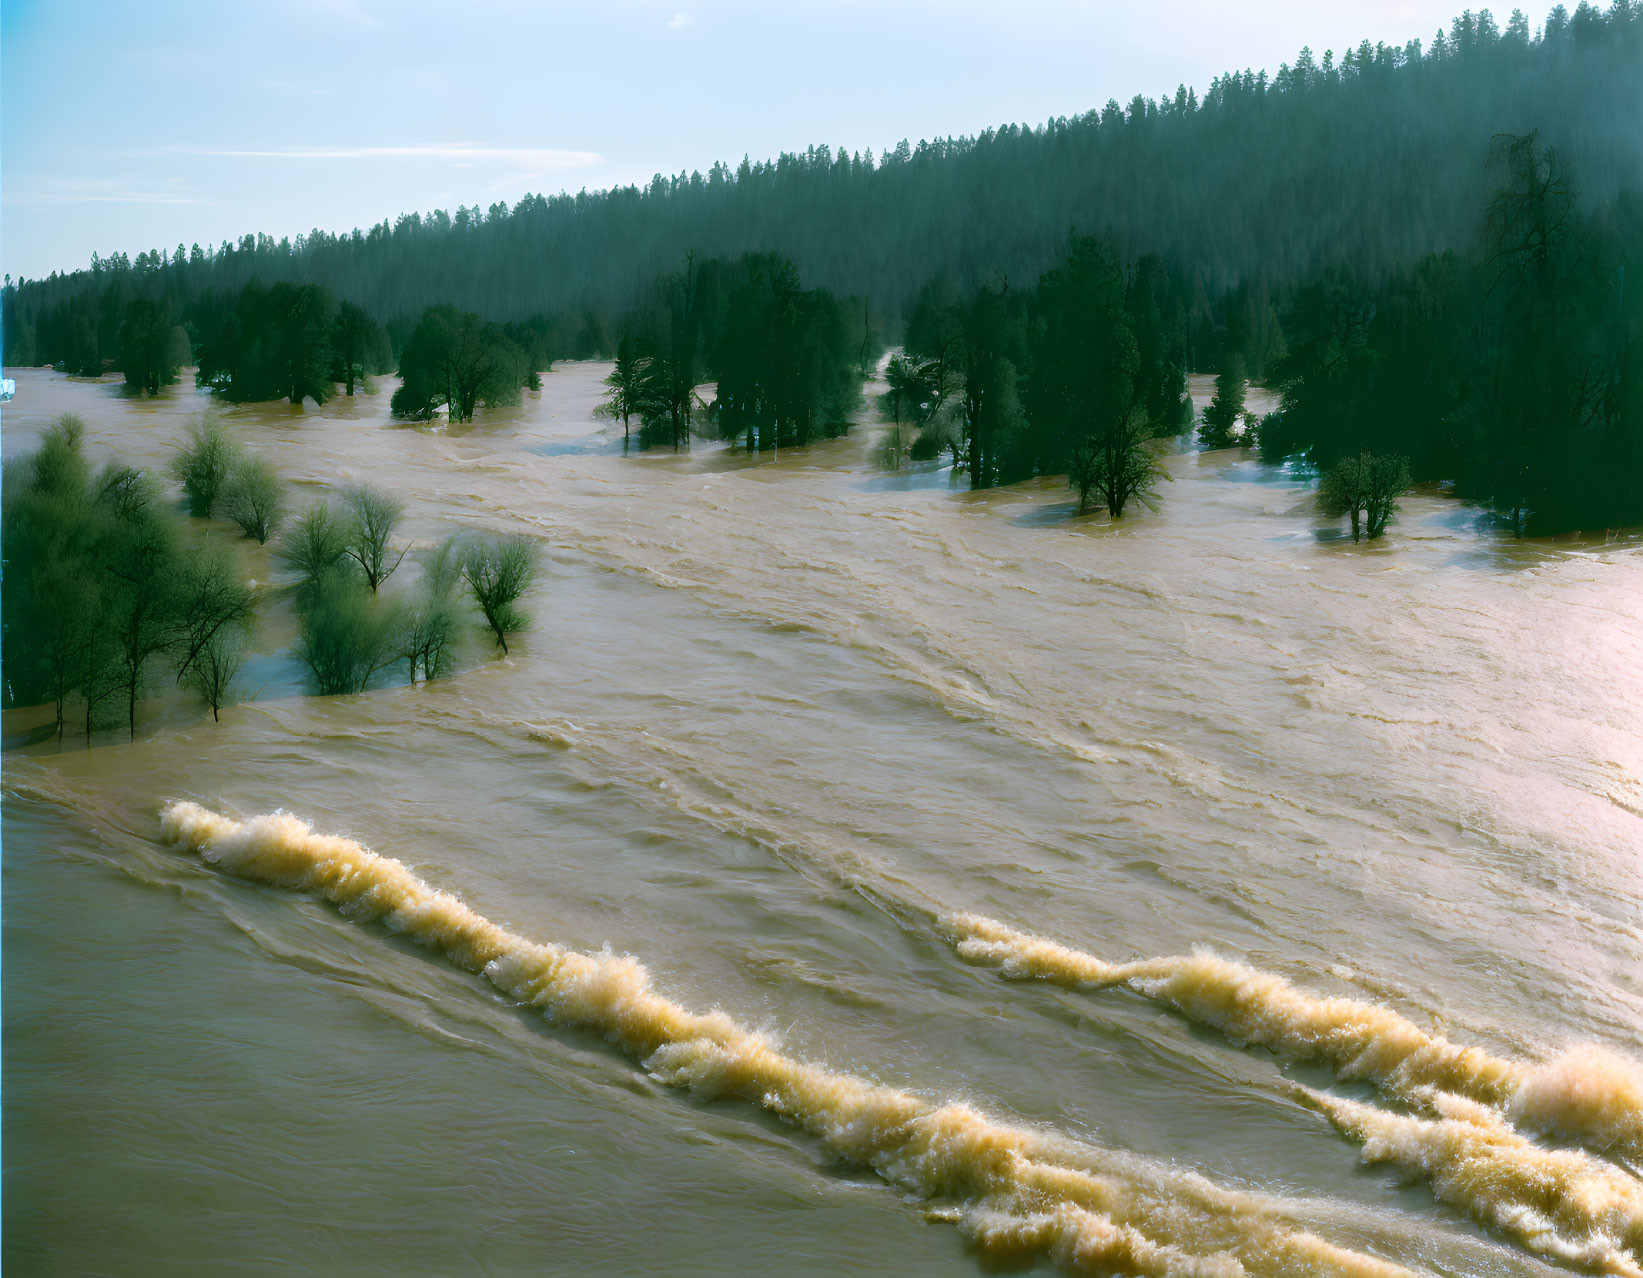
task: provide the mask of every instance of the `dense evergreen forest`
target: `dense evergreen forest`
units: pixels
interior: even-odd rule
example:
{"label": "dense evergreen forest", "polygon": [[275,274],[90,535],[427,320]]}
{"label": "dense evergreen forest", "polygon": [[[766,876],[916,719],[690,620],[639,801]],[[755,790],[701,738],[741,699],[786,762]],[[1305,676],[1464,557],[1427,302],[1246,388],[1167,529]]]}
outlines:
{"label": "dense evergreen forest", "polygon": [[812,285],[868,298],[896,332],[925,280],[944,273],[966,290],[995,277],[1031,282],[1061,254],[1069,231],[1107,237],[1126,258],[1155,253],[1184,265],[1206,310],[1242,283],[1261,297],[1338,266],[1375,279],[1425,253],[1476,245],[1491,137],[1539,130],[1577,174],[1587,208],[1643,185],[1643,27],[1638,0],[1617,0],[1610,10],[1554,8],[1538,35],[1517,11],[1503,27],[1486,12],[1465,14],[1428,43],[1301,54],[1275,72],[1227,72],[1200,97],[1185,87],[1159,100],[1112,101],[1081,116],[860,153],[818,145],[762,163],[717,164],[706,174],[659,175],[646,187],[560,195],[402,217],[362,230],[169,249],[94,260],[91,269],[18,284],[6,294],[6,363],[49,363],[62,359],[64,314],[80,310],[97,330],[104,359],[115,359],[124,297],[165,297],[201,339],[219,310],[249,281],[319,283],[386,322],[445,302],[497,322],[561,315],[563,355],[584,354],[609,337],[608,319],[640,301],[653,280],[693,250],[707,258],[767,250],[788,256]]}
{"label": "dense evergreen forest", "polygon": [[[973,487],[1066,473],[1084,508],[1146,502],[1157,468],[1148,441],[1189,427],[1188,371],[1223,374],[1202,438],[1207,446],[1247,445],[1330,472],[1329,503],[1383,531],[1394,478],[1439,481],[1496,509],[1521,533],[1643,522],[1643,3],[1617,0],[1608,8],[1553,9],[1538,34],[1518,10],[1502,28],[1487,11],[1465,13],[1430,42],[1302,54],[1275,73],[1226,73],[1199,99],[1191,89],[1051,122],[857,155],[823,147],[634,187],[401,217],[370,229],[95,259],[90,269],[5,286],[5,361],[93,373],[119,368],[135,389],[154,391],[192,356],[202,381],[230,399],[316,399],[398,366],[397,416],[470,418],[477,406],[509,402],[556,357],[616,356],[607,411],[645,446],[712,434],[758,448],[806,442],[844,429],[869,361],[896,334],[907,349],[890,364],[888,464],[946,453]],[[1245,424],[1241,396],[1245,374],[1281,391],[1279,412]]]}

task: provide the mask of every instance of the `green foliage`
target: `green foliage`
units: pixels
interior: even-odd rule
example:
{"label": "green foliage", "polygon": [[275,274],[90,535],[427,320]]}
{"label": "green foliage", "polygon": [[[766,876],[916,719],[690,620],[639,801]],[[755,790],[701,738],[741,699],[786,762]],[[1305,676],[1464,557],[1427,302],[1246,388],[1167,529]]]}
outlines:
{"label": "green foliage", "polygon": [[121,351],[119,365],[129,387],[150,394],[158,393],[162,386],[178,381],[180,363],[187,359],[188,346],[185,334],[181,342],[177,341],[178,327],[172,320],[169,303],[138,298],[127,303],[119,337]]}
{"label": "green foliage", "polygon": [[974,489],[1039,475],[1066,474],[1084,512],[1100,501],[1117,517],[1134,498],[1147,502],[1161,470],[1150,440],[1179,430],[1191,409],[1185,395],[1186,346],[1184,318],[1161,294],[1164,272],[1148,259],[1125,269],[1109,244],[1075,236],[1062,265],[1044,275],[1030,294],[984,286],[966,303],[944,281],[933,281],[924,288],[908,326],[907,346],[915,360],[891,360],[893,412],[907,411],[924,424],[911,455],[918,460],[952,449],[955,466],[967,472]]}
{"label": "green foliage", "polygon": [[343,490],[342,497],[347,516],[343,531],[344,551],[359,567],[372,594],[376,594],[384,581],[392,575],[404,558],[406,549],[394,555],[389,544],[405,509],[403,502],[370,485],[354,485]]}
{"label": "green foliage", "polygon": [[665,404],[653,402],[652,357],[641,353],[632,335],[625,333],[618,344],[612,371],[603,381],[610,389],[605,399],[595,411],[597,415],[612,419],[620,419],[624,429],[624,448],[630,439],[631,418],[638,416],[643,420],[647,415],[654,418],[665,411]]}
{"label": "green foliage", "polygon": [[312,593],[323,579],[340,568],[348,554],[348,531],[346,522],[337,516],[328,504],[320,502],[309,508],[288,530],[282,539],[278,552],[280,560],[300,575],[299,589],[303,593]]}
{"label": "green foliage", "polygon": [[394,364],[386,330],[361,307],[345,300],[338,309],[330,337],[333,364],[330,373],[331,382],[344,384],[347,396],[354,396],[356,384],[363,386],[367,375],[388,372]]}
{"label": "green foliage", "polygon": [[933,390],[923,376],[920,363],[902,353],[896,353],[887,361],[885,373],[886,391],[879,399],[880,416],[898,426],[907,423],[917,423],[921,411],[933,395]]}
{"label": "green foliage", "polygon": [[1341,276],[1298,290],[1284,322],[1290,348],[1276,370],[1281,406],[1262,426],[1260,447],[1268,458],[1299,456],[1327,472],[1339,460],[1364,451],[1406,457],[1414,478],[1452,481],[1457,494],[1489,503],[1520,533],[1614,527],[1643,520],[1643,293],[1625,284],[1643,275],[1643,200],[1622,200],[1601,219],[1581,216],[1570,180],[1554,154],[1531,135],[1499,139],[1494,157],[1498,192],[1487,208],[1488,242],[1480,254],[1431,257],[1373,287]]}
{"label": "green foliage", "polygon": [[143,692],[149,659],[166,650],[185,611],[181,583],[187,561],[182,557],[178,526],[165,509],[156,488],[146,475],[112,467],[104,472],[100,496],[111,514],[97,555],[102,573],[102,602],[114,649],[113,682],[126,701],[130,733],[134,739],[137,704]]}
{"label": "green foliage", "polygon": [[410,680],[415,682],[419,666],[425,679],[438,679],[449,671],[460,618],[456,598],[458,588],[462,583],[463,556],[454,538],[448,538],[424,558],[419,592],[405,610],[400,655],[408,659]]}
{"label": "green foliage", "polygon": [[317,284],[278,283],[266,289],[255,278],[244,286],[232,310],[222,319],[214,337],[202,346],[197,381],[235,402],[260,401],[287,398],[295,405],[309,398],[322,405],[334,392],[333,378],[332,324],[337,305],[328,290]]}
{"label": "green foliage", "polygon": [[1152,252],[1190,272],[1182,290],[1198,369],[1240,353],[1251,376],[1268,381],[1278,350],[1270,319],[1292,286],[1342,266],[1375,281],[1431,252],[1474,250],[1487,186],[1480,163],[1494,134],[1540,125],[1548,142],[1581,158],[1594,209],[1637,181],[1638,58],[1643,29],[1636,3],[1553,13],[1540,36],[1471,11],[1455,19],[1441,43],[1359,44],[1327,64],[1307,52],[1270,71],[1229,68],[1200,95],[1184,86],[1158,99],[1093,102],[1080,114],[857,154],[819,145],[768,159],[656,177],[641,186],[523,197],[516,204],[409,214],[355,232],[314,232],[291,241],[253,235],[181,258],[159,252],[99,260],[94,269],[26,283],[5,321],[7,363],[31,328],[39,359],[62,361],[76,301],[96,343],[102,295],[122,276],[134,295],[165,288],[201,335],[210,338],[224,301],[252,279],[329,282],[376,317],[411,316],[445,301],[501,323],[548,311],[543,328],[558,352],[583,358],[612,350],[609,321],[692,248],[710,259],[758,249],[790,256],[811,286],[863,298],[898,330],[924,281],[946,273],[966,295],[997,274],[1029,282],[1054,264],[1069,228],[1109,238],[1136,259]]}
{"label": "green foliage", "polygon": [[44,432],[39,447],[22,468],[29,492],[53,499],[82,499],[90,474],[89,465],[84,455],[85,422],[76,414],[62,414]]}
{"label": "green foliage", "polygon": [[[1503,30],[1487,13],[1464,13],[1428,47],[1361,44],[1338,59],[1303,53],[1273,74],[1230,70],[1205,92],[1110,103],[1078,116],[856,155],[823,147],[625,188],[404,217],[349,235],[316,232],[292,242],[250,235],[214,250],[94,258],[91,269],[10,285],[3,292],[6,358],[93,376],[112,363],[151,386],[144,351],[166,309],[200,338],[200,382],[236,399],[323,397],[391,339],[406,377],[394,411],[425,419],[445,403],[458,422],[483,403],[507,403],[551,357],[605,355],[625,332],[620,417],[639,417],[641,443],[685,446],[700,423],[698,386],[717,379],[713,427],[755,449],[842,431],[881,329],[905,326],[906,355],[930,381],[904,423],[905,391],[892,391],[893,455],[952,456],[975,488],[1068,470],[1087,501],[1105,486],[1067,400],[1078,380],[1047,307],[1063,303],[1021,284],[1058,271],[1069,227],[1123,247],[1121,300],[1103,303],[1135,342],[1132,399],[1155,437],[1190,427],[1181,381],[1188,367],[1250,376],[1279,390],[1282,408],[1262,424],[1261,450],[1269,459],[1299,457],[1322,469],[1364,450],[1407,457],[1412,474],[1493,506],[1520,533],[1610,527],[1643,520],[1642,211],[1635,121],[1643,114],[1643,6],[1618,0],[1607,8],[1554,9],[1537,36],[1520,14]],[[1238,417],[1229,380],[1206,422],[1209,440],[1229,439]],[[338,313],[317,281],[335,281],[360,312]],[[1129,414],[1102,411],[1113,440],[1130,432]],[[1555,159],[1556,149],[1580,160],[1580,189]]]}
{"label": "green foliage", "polygon": [[[886,363],[885,374],[886,391],[878,397],[878,414],[891,425],[877,444],[877,457],[880,465],[887,469],[898,469],[917,446],[915,433],[940,406],[935,364],[920,361],[903,353],[895,353]],[[927,452],[925,459],[936,455],[933,438],[920,452]]]}
{"label": "green foliage", "polygon": [[855,308],[822,289],[803,290],[797,270],[790,261],[771,254],[748,255],[722,273],[726,295],[723,317],[710,334],[709,362],[719,381],[712,411],[722,437],[744,440],[750,452],[769,447],[803,446],[815,439],[842,435],[861,397],[857,331],[850,320]]}
{"label": "green foliage", "polygon": [[302,597],[299,638],[294,653],[309,669],[320,695],[353,695],[363,692],[374,675],[392,662],[399,654],[402,623],[396,609],[380,600],[350,575],[333,571],[322,576],[311,591]]}
{"label": "green foliage", "polygon": [[238,626],[220,628],[207,640],[199,655],[183,677],[182,682],[199,694],[211,710],[214,722],[220,721],[220,709],[230,696],[234,682],[245,661],[248,649],[247,633]]}
{"label": "green foliage", "polygon": [[255,598],[233,553],[227,548],[209,543],[199,552],[188,557],[178,576],[179,615],[170,644],[179,684],[198,692],[217,720],[236,676],[244,662],[255,620]]}
{"label": "green foliage", "polygon": [[170,463],[170,474],[182,485],[192,516],[209,517],[215,513],[228,485],[232,474],[241,461],[241,446],[216,412],[208,411],[190,425],[185,441]]}
{"label": "green foliage", "polygon": [[451,306],[436,306],[424,312],[402,354],[400,365],[402,383],[391,399],[394,416],[428,421],[440,407],[447,408],[450,422],[471,422],[477,404],[489,407],[518,403],[520,390],[531,373],[525,354],[499,325],[485,323],[475,314],[458,312]]}
{"label": "green foliage", "polygon": [[1331,519],[1349,515],[1354,543],[1366,534],[1369,540],[1380,539],[1392,515],[1398,509],[1395,498],[1409,487],[1410,477],[1406,459],[1364,453],[1343,457],[1323,473],[1317,496],[1319,510]]}
{"label": "green foliage", "polygon": [[87,639],[101,621],[100,584],[94,565],[102,536],[103,512],[94,510],[89,467],[83,453],[83,422],[66,414],[48,428],[36,453],[5,464],[3,530],[5,588],[0,594],[0,621],[4,630],[3,657],[6,705],[26,705],[54,701],[59,735],[65,727],[65,703],[83,687],[87,674],[84,656]]}
{"label": "green foliage", "polygon": [[1235,354],[1229,360],[1223,371],[1217,376],[1214,397],[1204,412],[1198,435],[1200,445],[1206,449],[1221,449],[1249,441],[1246,434],[1241,434],[1234,429],[1243,420],[1246,391],[1243,358]]}
{"label": "green foliage", "polygon": [[519,607],[517,602],[533,581],[537,567],[538,549],[535,542],[525,536],[493,537],[479,539],[463,555],[460,571],[504,655],[508,652],[506,635],[528,626],[529,618]]}
{"label": "green foliage", "polygon": [[264,458],[252,455],[237,458],[231,467],[221,495],[221,513],[240,527],[245,536],[264,545],[285,520],[287,506],[285,482]]}
{"label": "green foliage", "polygon": [[650,301],[627,319],[623,340],[629,343],[633,395],[628,414],[640,416],[640,447],[670,444],[676,451],[690,442],[698,409],[703,406],[696,387],[706,372],[704,348],[722,323],[724,270],[722,262],[698,263],[695,253],[686,254],[683,269],[657,278]]}
{"label": "green foliage", "polygon": [[249,630],[254,617],[254,595],[234,554],[227,547],[208,542],[203,548],[185,557],[177,569],[175,587],[179,604],[178,617],[170,640],[180,681],[185,681],[205,650],[219,633],[226,629]]}
{"label": "green foliage", "polygon": [[83,450],[83,425],[68,415],[49,426],[36,452],[6,465],[3,513],[6,588],[0,599],[5,700],[7,705],[53,703],[59,736],[66,731],[70,706],[77,702],[85,735],[122,718],[134,738],[138,707],[158,666],[168,663],[182,683],[193,681],[201,654],[226,627],[248,632],[252,622],[252,595],[227,550],[187,545],[188,524],[169,507],[150,475],[112,461],[94,476]]}
{"label": "green foliage", "polygon": [[963,436],[956,404],[949,402],[927,418],[923,427],[909,449],[909,458],[914,461],[937,460],[944,452],[951,452],[955,465],[963,449]]}

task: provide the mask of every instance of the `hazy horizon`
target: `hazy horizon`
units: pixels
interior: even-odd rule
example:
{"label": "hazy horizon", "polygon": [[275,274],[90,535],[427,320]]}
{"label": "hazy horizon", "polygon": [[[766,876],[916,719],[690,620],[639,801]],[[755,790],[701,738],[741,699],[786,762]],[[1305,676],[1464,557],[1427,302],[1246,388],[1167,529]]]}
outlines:
{"label": "hazy horizon", "polygon": [[[1320,12],[1290,0],[1235,14],[1192,0],[1173,0],[1140,18],[1110,6],[1029,5],[1004,18],[981,5],[811,6],[774,13],[736,2],[629,4],[550,15],[504,0],[463,18],[471,46],[452,49],[431,6],[351,0],[294,0],[218,12],[191,0],[173,0],[160,16],[100,12],[95,5],[8,4],[0,17],[4,70],[3,168],[4,230],[0,269],[17,279],[84,267],[92,255],[231,240],[254,230],[279,237],[368,226],[406,212],[517,200],[524,194],[606,188],[823,143],[879,153],[901,140],[974,133],[1007,122],[1030,124],[1188,85],[1201,93],[1214,76],[1235,68],[1276,69],[1304,46],[1339,53],[1361,41],[1425,42],[1453,16],[1454,0],[1354,1]],[[292,55],[276,64],[261,54],[272,42]]]}

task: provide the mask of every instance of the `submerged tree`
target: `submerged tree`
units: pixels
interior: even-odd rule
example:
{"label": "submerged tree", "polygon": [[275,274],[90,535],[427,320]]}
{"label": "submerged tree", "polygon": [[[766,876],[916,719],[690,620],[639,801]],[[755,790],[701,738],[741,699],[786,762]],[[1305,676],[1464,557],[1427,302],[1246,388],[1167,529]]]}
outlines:
{"label": "submerged tree", "polygon": [[1246,384],[1242,357],[1235,354],[1228,358],[1227,366],[1216,378],[1214,397],[1204,412],[1198,435],[1201,446],[1211,450],[1230,447],[1242,441],[1234,429],[1243,418],[1246,393]]}
{"label": "submerged tree", "polygon": [[254,593],[229,548],[209,542],[187,558],[177,576],[178,619],[170,643],[174,653],[179,684],[188,681],[205,650],[226,630],[249,630],[254,614]]}
{"label": "submerged tree", "polygon": [[0,600],[4,634],[3,655],[6,705],[53,701],[58,736],[65,730],[67,699],[81,688],[86,648],[104,613],[96,564],[100,518],[92,503],[90,469],[83,452],[84,422],[67,413],[48,426],[35,453],[5,466],[3,532],[6,578]]}
{"label": "submerged tree", "polygon": [[1399,457],[1378,456],[1365,452],[1341,459],[1323,473],[1318,493],[1319,509],[1328,517],[1337,518],[1348,514],[1355,544],[1365,532],[1369,541],[1380,538],[1397,507],[1396,499],[1409,485],[1410,479],[1406,459]]}
{"label": "submerged tree", "polygon": [[[1155,381],[1172,383],[1173,374],[1160,364],[1145,365],[1126,301],[1126,278],[1110,246],[1090,239],[1074,240],[1066,263],[1040,280],[1036,301],[1037,320],[1029,395],[1036,430],[1046,436],[1041,448],[1052,464],[1064,467],[1083,513],[1102,503],[1118,519],[1132,500],[1147,502],[1162,471],[1151,443],[1165,424],[1151,415],[1146,391]],[[1168,394],[1158,399],[1172,416],[1178,406]]]}
{"label": "submerged tree", "polygon": [[454,539],[448,538],[424,558],[422,580],[418,596],[406,607],[401,653],[409,661],[409,675],[412,682],[416,680],[420,665],[424,679],[436,679],[448,672],[459,619],[455,593],[462,580],[463,557]]}
{"label": "submerged tree", "polygon": [[470,422],[479,403],[489,407],[518,403],[520,390],[531,374],[525,354],[497,324],[487,324],[476,315],[437,305],[424,312],[407,342],[399,364],[403,382],[392,398],[391,411],[395,416],[428,421],[444,405],[452,422]]}
{"label": "submerged tree", "polygon": [[230,470],[221,497],[222,511],[226,518],[238,525],[246,536],[263,545],[277,532],[286,515],[286,483],[263,457],[245,456],[236,460]]}
{"label": "submerged tree", "polygon": [[331,376],[333,382],[343,383],[347,396],[355,395],[356,384],[363,385],[367,375],[385,371],[392,368],[392,357],[386,332],[363,308],[352,302],[343,302],[338,310],[331,333],[331,346],[333,361]]}
{"label": "submerged tree", "polygon": [[326,288],[317,284],[278,283],[267,289],[254,279],[246,285],[213,339],[201,346],[198,380],[235,403],[288,398],[293,405],[309,398],[322,405],[334,392],[331,339],[335,300]]}
{"label": "submerged tree", "polygon": [[805,446],[816,439],[836,437],[848,429],[850,415],[860,402],[860,377],[853,334],[852,309],[824,289],[803,289],[797,268],[788,259],[772,254],[749,254],[721,273],[726,287],[724,310],[710,334],[710,364],[718,379],[712,411],[721,437],[743,440],[749,451],[786,446]]}
{"label": "submerged tree", "polygon": [[353,695],[363,692],[374,675],[394,661],[399,654],[399,620],[396,611],[343,574],[332,572],[323,577],[305,600],[300,616],[300,631],[295,653],[311,672],[320,695]]}
{"label": "submerged tree", "polygon": [[628,444],[630,436],[630,419],[636,415],[643,419],[647,410],[653,413],[662,406],[651,404],[652,382],[650,374],[652,358],[640,353],[632,335],[624,334],[618,345],[613,368],[603,381],[610,389],[605,399],[596,411],[601,416],[621,420],[624,430],[624,450]]}
{"label": "submerged tree", "polygon": [[217,631],[208,639],[181,682],[199,693],[211,710],[214,722],[220,721],[220,709],[226,703],[235,680],[246,659],[248,644],[246,632],[240,626],[230,626]]}
{"label": "submerged tree", "polygon": [[300,574],[302,591],[310,592],[348,556],[348,535],[346,523],[336,515],[327,503],[321,502],[311,507],[288,530],[280,543],[279,557],[288,566]]}
{"label": "submerged tree", "polygon": [[525,627],[530,619],[516,603],[535,578],[538,555],[536,543],[523,535],[483,538],[470,547],[462,560],[462,575],[504,654],[508,652],[507,635]]}
{"label": "submerged tree", "polygon": [[83,428],[76,418],[62,417],[46,431],[37,452],[6,467],[3,530],[7,585],[0,599],[4,626],[3,661],[6,704],[54,703],[58,736],[66,730],[70,699],[79,699],[87,741],[96,727],[113,725],[117,705],[134,738],[138,705],[151,679],[168,661],[183,684],[195,680],[201,653],[228,628],[248,632],[253,620],[252,593],[226,547],[189,544],[189,526],[163,498],[152,476],[113,461],[93,476],[82,449]]}
{"label": "submerged tree", "polygon": [[108,537],[100,557],[106,580],[103,598],[114,648],[115,684],[126,701],[129,736],[135,737],[136,713],[150,659],[166,649],[174,638],[177,619],[182,607],[178,529],[166,515],[157,491],[147,476],[116,465],[105,471],[100,496],[110,511]]}
{"label": "submerged tree", "polygon": [[408,548],[402,548],[395,557],[389,543],[405,509],[403,502],[370,485],[356,485],[344,490],[343,500],[348,516],[344,537],[345,553],[358,564],[373,595],[403,560]]}
{"label": "submerged tree", "polygon": [[189,427],[187,437],[170,463],[170,473],[182,486],[189,503],[190,513],[198,517],[209,517],[214,514],[234,469],[241,459],[241,447],[216,411],[207,411]]}
{"label": "submerged tree", "polygon": [[120,350],[119,365],[129,387],[150,394],[158,393],[161,387],[177,382],[181,366],[190,360],[190,351],[186,331],[174,322],[168,303],[139,298],[128,302],[120,331]]}
{"label": "submerged tree", "polygon": [[879,462],[887,469],[898,469],[912,447],[914,430],[923,424],[930,401],[934,398],[934,390],[923,374],[923,366],[918,360],[903,353],[895,353],[889,358],[885,367],[886,390],[878,398],[879,414],[891,424],[878,445]]}

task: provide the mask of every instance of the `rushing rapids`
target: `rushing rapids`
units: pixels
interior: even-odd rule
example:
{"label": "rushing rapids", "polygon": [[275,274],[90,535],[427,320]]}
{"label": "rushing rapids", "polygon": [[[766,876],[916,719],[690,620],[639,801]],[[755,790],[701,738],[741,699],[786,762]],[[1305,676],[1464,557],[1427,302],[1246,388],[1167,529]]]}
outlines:
{"label": "rushing rapids", "polygon": [[1453,1093],[1502,1110],[1533,1131],[1571,1138],[1634,1159],[1643,1156],[1643,1068],[1595,1044],[1577,1044],[1540,1065],[1505,1059],[1424,1031],[1397,1011],[1359,999],[1313,996],[1282,977],[1206,953],[1117,964],[972,914],[957,914],[946,920],[961,956],[998,964],[1008,976],[1044,979],[1082,989],[1123,985],[1243,1044],[1260,1045],[1291,1061],[1323,1063],[1344,1080],[1365,1079],[1395,1097],[1415,1098],[1435,1091]]}
{"label": "rushing rapids", "polygon": [[489,921],[449,893],[432,889],[398,860],[381,856],[349,839],[317,835],[300,819],[282,813],[240,823],[186,801],[169,807],[161,817],[164,836],[234,874],[281,887],[316,890],[353,919],[380,922],[484,976],[507,995],[563,1024],[604,1035],[668,1084],[755,1103],[821,1137],[837,1153],[928,1199],[957,1200],[967,1231],[983,1244],[1032,1244],[1083,1270],[1215,1278],[1298,1272],[1391,1278],[1409,1271],[1284,1227],[1277,1212],[1253,1197],[1222,1191],[1193,1176],[1126,1164],[1125,1159],[1002,1124],[963,1103],[931,1104],[912,1094],[795,1060],[761,1034],[748,1032],[723,1013],[695,1014],[651,990],[646,970],[630,956],[582,953],[528,940]]}
{"label": "rushing rapids", "polygon": [[[305,695],[280,568],[267,549],[235,542],[265,598],[265,639],[219,725],[166,689],[144,707],[136,741],[52,742],[31,710],[6,713],[7,1267],[106,1272],[137,1250],[173,1271],[277,1255],[343,1271],[967,1270],[976,1248],[1101,1272],[1351,1272],[1356,1265],[1466,1278],[1636,1266],[1637,1072],[1643,1048],[1643,557],[1629,545],[1511,543],[1438,495],[1413,493],[1386,543],[1358,550],[1315,529],[1305,481],[1232,453],[1173,455],[1159,513],[1076,521],[1056,484],[969,495],[936,470],[877,472],[871,430],[775,460],[721,448],[628,457],[592,414],[605,366],[563,365],[522,405],[458,432],[393,426],[381,391],[315,409],[233,406],[228,419],[311,499],[368,478],[405,499],[411,556],[457,527],[533,534],[547,555],[529,630],[497,661],[470,644],[454,678],[330,699]],[[204,397],[182,390],[133,401],[111,386],[22,369],[3,435],[9,461],[61,410],[82,413],[94,451],[161,468]],[[300,821],[196,816],[228,875],[160,840],[154,812],[180,796],[218,813],[300,812],[348,836],[288,858],[247,841]],[[311,852],[369,844],[417,859],[403,873],[377,857],[371,905],[324,906]],[[1130,968],[1132,998],[1083,992]],[[289,897],[243,881],[240,873],[312,889]],[[1047,981],[1002,984],[988,965]]]}
{"label": "rushing rapids", "polygon": [[1439,1198],[1460,1207],[1534,1251],[1628,1278],[1643,1276],[1643,1183],[1620,1169],[1578,1151],[1548,1149],[1522,1137],[1494,1109],[1448,1093],[1427,1090],[1414,1098],[1431,1110],[1431,1117],[1390,1113],[1376,1107],[1303,1088],[1298,1093],[1345,1134],[1363,1143],[1365,1161],[1390,1163],[1430,1179]]}

